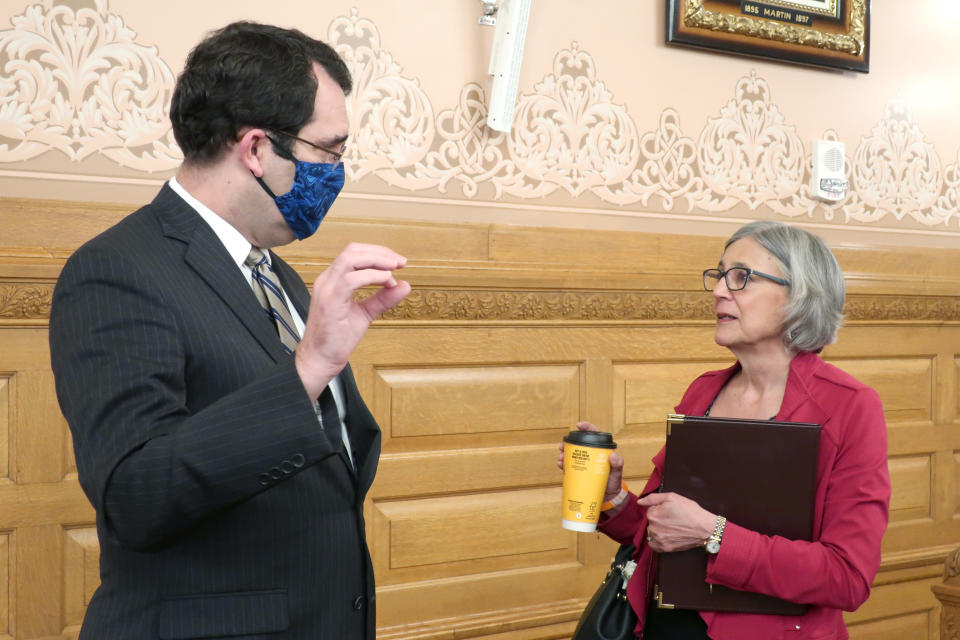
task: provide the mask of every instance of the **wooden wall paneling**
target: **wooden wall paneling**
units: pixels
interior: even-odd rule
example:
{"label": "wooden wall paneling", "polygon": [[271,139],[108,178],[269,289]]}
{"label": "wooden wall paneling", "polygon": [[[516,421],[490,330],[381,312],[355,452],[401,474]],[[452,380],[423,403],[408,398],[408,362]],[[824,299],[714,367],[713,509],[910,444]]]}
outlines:
{"label": "wooden wall paneling", "polygon": [[[672,327],[631,327],[593,328],[571,327],[564,332],[567,343],[578,333],[590,334],[589,347],[581,354],[589,362],[609,362],[610,379],[609,392],[612,431],[616,432],[623,453],[642,467],[649,467],[648,459],[662,444],[662,409],[655,405],[662,404],[672,409],[686,385],[698,372],[729,365],[721,359],[726,351],[698,348],[696,338],[709,338],[710,332]],[[932,359],[909,349],[900,353],[852,352],[861,357],[834,358],[838,363],[876,387],[884,397],[890,426],[925,430],[928,441],[934,430],[931,426]],[[935,445],[919,447],[920,456],[905,456],[902,465],[895,456],[892,462],[895,490],[893,506],[894,520],[914,521],[923,514],[930,521],[931,507],[931,453],[936,451]],[[486,354],[495,360],[504,347],[516,358],[531,341],[522,338],[518,345],[499,337],[508,328],[483,331],[484,344],[493,345]],[[903,585],[918,598],[924,611],[934,611],[936,605],[927,594],[927,582],[905,578]],[[913,609],[904,612],[890,628],[895,631],[902,628],[919,629],[927,618]],[[391,332],[397,340],[414,340],[419,332],[432,333],[442,343],[435,330],[397,329],[377,328],[378,333]],[[862,618],[863,622],[857,632],[865,637],[874,637],[887,627],[884,623]],[[461,464],[446,464],[444,472],[425,490],[435,490],[451,472],[471,476]],[[391,461],[388,453],[378,479],[393,485],[402,484],[390,479],[388,468],[401,461],[399,456]],[[601,573],[610,549],[604,548],[602,553],[581,552],[580,557],[603,557],[597,566],[584,568]],[[877,344],[875,331],[869,331],[865,344]],[[367,343],[381,357],[386,346]],[[524,336],[538,329],[512,329]],[[545,530],[549,530],[551,516],[547,508]],[[470,592],[484,589],[472,582]],[[410,483],[411,488],[424,480],[419,478]],[[679,362],[672,361],[678,355],[687,357]],[[408,602],[422,599],[411,595]],[[590,387],[591,381],[587,375],[585,386]],[[586,585],[592,590],[595,578]],[[414,455],[407,463],[416,464]],[[590,548],[603,548],[594,542]],[[912,453],[919,452],[915,442]],[[461,343],[459,349],[470,349]]]}
{"label": "wooden wall paneling", "polygon": [[[569,637],[580,611],[605,571],[616,545],[602,536],[564,531],[558,524],[561,477],[554,464],[559,440],[581,418],[614,432],[632,488],[639,490],[651,470],[649,460],[663,443],[663,420],[696,374],[730,364],[730,353],[714,345],[710,295],[699,290],[699,270],[716,262],[723,239],[633,233],[356,219],[325,221],[323,234],[282,251],[309,283],[350,240],[386,243],[412,258],[402,274],[415,288],[405,305],[375,323],[352,359],[357,381],[384,431],[381,465],[365,509],[378,584],[379,637],[391,640],[435,640],[471,637],[486,640],[544,640]],[[847,276],[849,322],[824,356],[880,391],[887,417],[893,490],[891,524],[883,544],[883,564],[869,602],[847,617],[855,640],[936,639],[940,607],[929,591],[960,534],[960,326],[960,251],[844,246],[836,250]],[[98,578],[98,553],[92,511],[78,486],[68,430],[57,412],[49,370],[45,328],[52,286],[63,259],[80,243],[131,209],[123,206],[0,200],[0,208],[31,221],[0,239],[0,638],[74,637]],[[48,228],[66,229],[51,239]]]}
{"label": "wooden wall paneling", "polygon": [[10,459],[11,451],[10,425],[11,419],[11,403],[10,398],[12,387],[12,372],[2,372],[0,376],[0,484],[9,480]]}
{"label": "wooden wall paneling", "polygon": [[960,450],[952,450],[951,461],[952,473],[946,473],[945,484],[952,482],[952,486],[948,485],[948,490],[946,491],[948,502],[951,508],[948,512],[949,516],[955,520],[960,518]]}
{"label": "wooden wall paneling", "polygon": [[[934,369],[936,362],[936,356],[923,354],[889,358],[865,355],[858,358],[830,360],[836,365],[862,382],[874,388],[882,397],[886,419],[891,423],[904,423],[909,422],[930,424],[933,418],[934,390]],[[881,331],[873,331],[874,335],[879,335]]]}
{"label": "wooden wall paneling", "polygon": [[948,405],[950,412],[944,419],[953,421],[957,421],[960,416],[960,354],[952,353],[953,366],[951,369],[952,377],[948,379],[954,384],[948,386],[949,390],[948,392],[953,401]]}
{"label": "wooden wall paneling", "polygon": [[6,640],[12,637],[11,622],[14,618],[12,608],[14,602],[11,597],[10,587],[11,583],[11,530],[0,530],[0,640]]}
{"label": "wooden wall paneling", "polygon": [[[621,430],[617,428],[622,426],[622,422],[616,419],[616,401],[612,398],[615,391],[615,377],[613,361],[607,358],[594,356],[586,358],[582,369],[583,379],[581,383],[581,402],[582,412],[578,419],[591,421],[600,428],[614,432]],[[570,428],[571,432],[575,427],[571,424]]]}
{"label": "wooden wall paneling", "polygon": [[45,638],[59,636],[64,629],[62,622],[63,579],[62,528],[58,523],[18,527],[14,535],[14,552],[15,574],[13,582],[17,593],[14,626],[17,638]]}
{"label": "wooden wall paneling", "polygon": [[580,367],[578,363],[513,366],[411,368],[395,370],[379,369],[379,377],[389,390],[391,411],[389,423],[391,438],[446,434],[453,435],[487,432],[506,432],[547,428],[560,424],[575,424],[580,414]]}
{"label": "wooden wall paneling", "polygon": [[[10,532],[5,535],[3,571],[7,576],[0,597],[5,603],[5,618],[12,635],[17,638],[59,637],[71,623],[64,615],[65,595],[69,593],[64,548],[67,532],[65,527],[78,522],[92,524],[93,512],[79,488],[72,462],[67,426],[59,412],[49,362],[46,330],[39,326],[8,326],[0,327],[0,349],[3,384],[0,388],[0,428],[5,436],[3,440],[4,477],[0,483],[0,531]],[[99,569],[95,561],[85,567],[86,574]],[[73,608],[81,615],[85,600]]]}
{"label": "wooden wall paneling", "polygon": [[[11,559],[11,537],[13,532],[8,523],[3,523],[0,527],[0,639],[12,638],[11,622],[16,618],[12,608],[15,602],[11,597],[12,564]],[[11,398],[13,372],[5,371],[0,377],[0,491],[3,498],[9,496],[12,483],[9,475],[11,451]],[[0,498],[0,504],[6,505],[8,500]],[[7,366],[4,361],[0,366]]]}
{"label": "wooden wall paneling", "polygon": [[[948,457],[960,442],[958,430],[948,421],[955,399],[944,380],[952,380],[952,355],[944,351],[944,346],[954,344],[960,339],[960,332],[956,326],[931,326],[903,331],[897,340],[883,339],[894,327],[856,326],[844,329],[837,344],[828,348],[829,359],[878,390],[884,403],[888,426],[893,494],[891,502],[891,524],[884,542],[884,551],[893,552],[916,547],[918,532],[926,530],[930,549],[960,538],[960,527],[943,514],[950,509],[950,499],[943,491],[951,485]],[[844,357],[855,350],[865,354],[858,358]]]}
{"label": "wooden wall paneling", "polygon": [[947,492],[953,484],[948,462],[960,436],[952,423],[956,401],[954,356],[949,347],[960,340],[958,327],[937,325],[903,327],[865,323],[844,328],[837,343],[828,349],[830,360],[878,390],[884,403],[890,444],[889,463],[893,488],[889,526],[883,542],[884,561],[870,601],[856,613],[847,615],[849,621],[858,621],[851,629],[852,638],[937,638],[939,633],[939,605],[928,589],[942,571],[942,556],[953,547],[960,533]]}
{"label": "wooden wall paneling", "polygon": [[858,611],[844,615],[849,628],[851,640],[939,640],[939,605],[930,592],[930,586],[939,584],[942,565],[942,557],[934,575],[916,578],[901,576],[874,586],[869,600]]}
{"label": "wooden wall paneling", "polygon": [[278,253],[291,262],[315,263],[318,258],[331,258],[337,256],[351,241],[385,245],[407,257],[411,262],[429,260],[434,263],[455,263],[487,261],[489,257],[489,229],[483,225],[434,223],[429,225],[393,220],[359,219],[337,219],[332,216],[324,221],[322,231],[303,241],[278,249]]}
{"label": "wooden wall paneling", "polygon": [[67,526],[63,537],[64,595],[64,620],[66,632],[74,635],[78,634],[85,610],[99,583],[99,548],[95,526],[81,526],[73,527]]}
{"label": "wooden wall paneling", "polygon": [[895,489],[891,494],[890,515],[891,523],[924,519],[933,521],[933,512],[931,496],[933,476],[933,453],[919,455],[899,456],[891,456],[888,465]]}
{"label": "wooden wall paneling", "polygon": [[546,228],[534,227],[528,228],[492,225],[490,259],[505,262],[571,266],[579,270],[602,272],[627,271],[657,276],[664,284],[663,289],[673,288],[673,276],[678,273],[694,275],[694,288],[701,286],[699,277],[701,270],[716,264],[722,252],[723,240],[718,238],[656,234],[623,233],[595,230]]}
{"label": "wooden wall paneling", "polygon": [[[355,368],[374,369],[372,390],[366,393],[384,431],[384,453],[371,496],[374,506],[368,534],[378,552],[378,610],[400,625],[444,616],[453,601],[460,615],[479,616],[492,610],[527,608],[529,616],[542,616],[560,602],[582,594],[570,591],[577,583],[566,579],[543,580],[544,569],[561,574],[580,567],[577,536],[559,527],[559,472],[548,465],[561,435],[581,418],[585,364],[577,346],[555,342],[540,331],[508,327],[479,329],[434,327],[429,329],[373,328],[352,361]],[[366,362],[368,352],[377,364]]]}
{"label": "wooden wall paneling", "polygon": [[941,626],[941,640],[954,640],[960,630],[960,546],[946,555],[943,565],[942,583],[933,585],[932,590],[941,604],[940,622]]}

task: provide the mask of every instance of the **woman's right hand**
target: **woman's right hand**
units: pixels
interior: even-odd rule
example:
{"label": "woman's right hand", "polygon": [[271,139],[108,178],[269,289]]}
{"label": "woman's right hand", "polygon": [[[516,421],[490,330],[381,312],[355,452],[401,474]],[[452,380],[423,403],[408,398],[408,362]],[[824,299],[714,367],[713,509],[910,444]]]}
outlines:
{"label": "woman's right hand", "polygon": [[[623,470],[624,462],[621,456],[615,451],[609,455],[610,471],[605,492],[604,501],[610,501],[619,494],[622,484]],[[591,423],[585,421],[577,422],[577,428],[582,431],[598,431],[597,427]],[[564,447],[564,442],[562,438],[559,447],[559,455],[557,461],[557,465],[559,469],[563,470],[564,466],[564,459],[563,455]],[[613,512],[608,512],[609,516]]]}

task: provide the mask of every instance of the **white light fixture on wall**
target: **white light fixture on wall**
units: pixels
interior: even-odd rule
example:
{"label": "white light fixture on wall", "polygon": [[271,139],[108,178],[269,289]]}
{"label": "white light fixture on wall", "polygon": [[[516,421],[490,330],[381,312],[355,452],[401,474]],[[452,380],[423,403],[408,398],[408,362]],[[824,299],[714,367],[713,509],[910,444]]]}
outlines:
{"label": "white light fixture on wall", "polygon": [[531,0],[481,0],[483,7],[483,14],[479,20],[480,24],[495,27],[488,72],[493,77],[489,100],[487,124],[492,129],[505,132],[509,131],[513,122],[519,76],[528,21],[530,12]]}

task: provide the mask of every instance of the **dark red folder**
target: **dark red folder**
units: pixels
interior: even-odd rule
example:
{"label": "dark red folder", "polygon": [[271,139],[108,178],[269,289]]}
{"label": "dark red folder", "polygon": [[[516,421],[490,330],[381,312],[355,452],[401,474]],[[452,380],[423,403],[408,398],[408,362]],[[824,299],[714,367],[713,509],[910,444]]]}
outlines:
{"label": "dark red folder", "polygon": [[[667,421],[666,457],[661,491],[678,493],[694,500],[710,512],[725,516],[728,521],[757,532],[797,540],[811,540],[821,425],[805,423],[687,416],[671,414]],[[702,547],[660,555],[655,595],[659,607],[795,615],[802,615],[808,607],[766,595],[706,583],[707,552]]]}

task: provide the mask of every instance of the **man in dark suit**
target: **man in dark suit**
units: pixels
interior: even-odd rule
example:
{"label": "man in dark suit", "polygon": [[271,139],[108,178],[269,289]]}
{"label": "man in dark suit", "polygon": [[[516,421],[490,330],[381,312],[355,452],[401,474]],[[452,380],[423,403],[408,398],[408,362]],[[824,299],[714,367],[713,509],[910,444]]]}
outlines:
{"label": "man in dark suit", "polygon": [[[342,155],[348,127],[345,98],[352,84],[345,64],[330,47],[297,31],[250,23],[234,23],[210,35],[191,52],[174,92],[171,114],[175,136],[186,158],[181,169],[150,203],[80,248],[65,265],[55,291],[50,322],[51,355],[59,402],[72,431],[80,483],[96,510],[101,556],[101,583],[89,605],[79,637],[96,640],[205,638],[369,640],[375,636],[373,571],[365,541],[362,505],[378,464],[381,432],[359,394],[346,361],[372,320],[408,295],[409,285],[392,277],[406,259],[382,246],[350,244],[314,282],[312,299],[294,270],[268,250],[311,235],[343,185]],[[368,285],[377,288],[375,295],[357,303],[353,292]]]}

